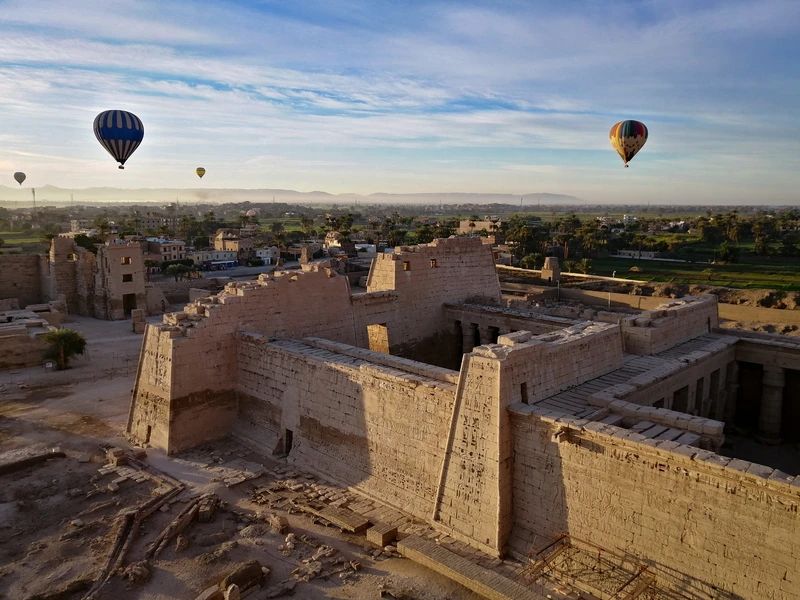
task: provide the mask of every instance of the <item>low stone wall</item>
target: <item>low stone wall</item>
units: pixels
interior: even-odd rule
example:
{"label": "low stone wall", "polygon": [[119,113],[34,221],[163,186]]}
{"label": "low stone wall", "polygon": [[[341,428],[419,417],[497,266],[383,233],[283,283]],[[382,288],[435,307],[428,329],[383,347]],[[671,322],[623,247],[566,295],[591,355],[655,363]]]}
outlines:
{"label": "low stone wall", "polygon": [[771,309],[771,308],[744,306],[721,303],[719,305],[719,315],[721,320],[735,321],[753,323],[766,323],[776,325],[780,324],[800,326],[800,310]]}
{"label": "low stone wall", "polygon": [[44,354],[49,345],[44,341],[44,336],[49,330],[46,321],[42,322],[35,326],[29,323],[11,324],[0,327],[0,370],[19,368],[41,365],[44,363]]}
{"label": "low stone wall", "polygon": [[671,442],[651,440],[617,427],[594,422],[583,425],[512,411],[514,450],[514,497],[525,501],[514,501],[512,549],[523,556],[534,546],[542,546],[562,532],[610,550],[628,554],[649,565],[660,585],[680,592],[683,597],[706,600],[724,598],[777,598],[795,600],[800,599],[800,477],[792,477],[770,468]]}
{"label": "low stone wall", "polygon": [[655,309],[642,312],[640,316],[627,317],[622,322],[625,351],[629,353],[647,355],[657,354],[678,344],[712,331],[718,327],[717,302],[716,296],[705,295],[700,298],[687,297],[661,304]]}
{"label": "low stone wall", "polygon": [[19,310],[19,302],[17,298],[5,298],[0,300],[0,311]]}
{"label": "low stone wall", "polygon": [[177,282],[173,281],[158,281],[152,282],[153,286],[159,289],[170,303],[190,302],[190,289],[200,289],[221,291],[222,288],[217,279],[213,278],[196,278]]}
{"label": "low stone wall", "polygon": [[[670,299],[664,298],[584,290],[573,288],[560,288],[560,296],[561,300],[573,300],[584,304],[608,307],[610,301],[611,308],[628,307],[640,310],[652,310]],[[788,310],[718,303],[719,317],[722,320],[752,323],[761,323],[793,325],[800,325],[800,310]],[[546,296],[551,299],[555,299],[555,291],[548,290]]]}

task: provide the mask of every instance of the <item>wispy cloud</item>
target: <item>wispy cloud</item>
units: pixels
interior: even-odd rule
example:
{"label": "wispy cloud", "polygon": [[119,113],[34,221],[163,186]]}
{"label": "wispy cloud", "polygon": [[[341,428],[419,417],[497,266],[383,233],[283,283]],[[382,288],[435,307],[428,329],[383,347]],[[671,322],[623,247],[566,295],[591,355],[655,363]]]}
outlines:
{"label": "wispy cloud", "polygon": [[[0,91],[5,101],[0,117],[0,166],[24,166],[34,180],[67,186],[183,186],[197,161],[207,165],[209,186],[262,186],[356,192],[437,190],[569,193],[597,201],[659,199],[679,194],[700,199],[745,199],[765,190],[772,197],[795,203],[800,155],[800,58],[795,40],[800,31],[800,4],[786,1],[588,0],[573,3],[452,1],[388,3],[367,0],[311,1],[294,3],[124,0],[111,3],[98,0],[13,0],[0,3]],[[146,137],[123,175],[115,170],[91,133],[91,119],[104,108],[126,108],[145,121]],[[605,137],[611,124],[624,118],[639,118],[649,125],[652,137],[631,168],[623,172]]]}

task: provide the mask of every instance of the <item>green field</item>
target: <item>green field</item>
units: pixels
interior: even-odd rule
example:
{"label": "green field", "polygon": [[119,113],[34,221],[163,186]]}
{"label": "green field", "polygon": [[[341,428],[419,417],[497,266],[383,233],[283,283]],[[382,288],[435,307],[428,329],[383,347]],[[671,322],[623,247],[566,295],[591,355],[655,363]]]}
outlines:
{"label": "green field", "polygon": [[[592,275],[611,276],[616,270],[616,277],[654,282],[721,286],[742,289],[774,289],[788,291],[800,291],[800,263],[783,259],[771,259],[753,256],[753,260],[728,265],[701,263],[685,263],[607,258],[592,259]],[[634,266],[642,270],[636,273],[629,270]]]}
{"label": "green field", "polygon": [[4,240],[6,246],[14,246],[27,243],[41,243],[40,236],[36,233],[31,231],[24,231],[22,232],[0,232],[0,239]]}
{"label": "green field", "polygon": [[4,246],[9,247],[21,246],[24,253],[46,253],[49,245],[41,240],[37,232],[25,231],[23,232],[0,232],[0,239],[4,240]]}

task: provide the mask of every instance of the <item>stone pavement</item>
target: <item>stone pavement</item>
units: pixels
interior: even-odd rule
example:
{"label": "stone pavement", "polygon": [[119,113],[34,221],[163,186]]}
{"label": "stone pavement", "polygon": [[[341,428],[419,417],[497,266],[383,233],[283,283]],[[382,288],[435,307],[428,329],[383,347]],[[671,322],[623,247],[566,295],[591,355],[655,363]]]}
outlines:
{"label": "stone pavement", "polygon": [[[368,524],[396,527],[398,531],[398,547],[406,540],[414,539],[406,547],[415,549],[412,559],[440,572],[478,593],[497,584],[499,592],[487,598],[524,598],[528,596],[511,594],[507,590],[528,590],[515,581],[524,565],[516,560],[501,560],[483,553],[438,531],[431,526],[405,514],[400,510],[363,495],[353,489],[343,487],[301,470],[282,459],[266,458],[250,451],[233,440],[228,439],[199,447],[179,455],[174,461],[201,467],[214,473],[218,481],[234,480],[256,471],[254,465],[262,467],[251,483],[256,486],[251,498],[253,502],[266,508],[307,514],[317,522],[351,532],[356,531],[363,535]],[[378,560],[395,555],[377,547],[373,554]],[[441,552],[424,554],[431,548],[440,548]],[[441,562],[441,568],[435,568],[434,564],[437,560]],[[542,598],[532,592],[530,598]],[[470,581],[474,578],[473,585],[465,585]],[[365,535],[364,544],[369,545]]]}
{"label": "stone pavement", "polygon": [[398,550],[400,554],[444,575],[477,593],[492,600],[543,600],[544,597],[496,572],[476,564],[462,557],[434,542],[415,535],[411,535],[398,542]]}

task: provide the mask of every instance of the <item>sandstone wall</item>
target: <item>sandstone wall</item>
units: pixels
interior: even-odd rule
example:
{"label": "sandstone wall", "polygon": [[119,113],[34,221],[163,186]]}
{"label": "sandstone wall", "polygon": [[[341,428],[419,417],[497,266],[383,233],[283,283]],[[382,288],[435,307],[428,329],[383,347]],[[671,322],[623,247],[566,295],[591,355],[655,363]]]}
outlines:
{"label": "sandstone wall", "polygon": [[14,310],[19,310],[19,304],[18,300],[15,296],[14,298],[10,298],[0,299],[0,312]]}
{"label": "sandstone wall", "polygon": [[[449,423],[442,416],[452,411],[455,385],[375,363],[360,357],[344,355],[301,342],[285,340],[271,343],[257,335],[241,334],[239,344],[239,367],[236,392],[239,399],[239,415],[233,429],[234,435],[265,453],[271,454],[288,430],[292,431],[293,445],[289,453],[289,461],[379,497],[422,519],[429,519],[432,513]],[[369,357],[374,353],[360,349],[360,356]],[[376,360],[392,360],[385,355],[377,354]]]}
{"label": "sandstone wall", "polygon": [[217,291],[209,291],[207,295],[218,292],[220,284],[216,278],[196,278],[177,282],[173,280],[161,280],[153,282],[152,285],[160,289],[169,302],[173,303],[188,302],[191,300],[190,295],[190,290],[193,289],[216,290]]}
{"label": "sandstone wall", "polygon": [[74,314],[79,314],[79,303],[77,289],[77,253],[73,239],[56,237],[51,241],[50,258],[50,271],[54,290],[64,295],[66,300],[68,311]]}
{"label": "sandstone wall", "polygon": [[172,332],[148,324],[144,333],[138,366],[138,369],[126,431],[131,437],[140,442],[148,442],[154,446],[169,451],[170,417],[170,394],[171,390],[173,343]]}
{"label": "sandstone wall", "polygon": [[347,280],[323,269],[296,273],[287,272],[263,278],[259,283],[229,284],[224,293],[209,300],[200,300],[186,306],[184,312],[166,315],[164,320],[167,325],[181,326],[176,347],[181,364],[186,367],[175,372],[173,382],[173,397],[178,397],[190,391],[233,389],[236,372],[237,355],[235,334],[238,330],[261,334],[269,337],[300,338],[312,335],[352,344],[354,340],[353,314]]}
{"label": "sandstone wall", "polygon": [[[650,406],[662,399],[664,409],[673,409],[673,395],[682,388],[687,387],[687,412],[717,419],[723,419],[725,386],[726,368],[735,358],[735,343],[731,340],[721,340],[704,351],[697,351],[684,356],[682,361],[676,361],[669,369],[663,368],[654,372],[649,371],[637,376],[626,382],[627,386],[635,386],[632,391],[622,393],[617,396],[627,401],[644,406]],[[717,390],[710,389],[711,374],[717,371]],[[702,397],[697,397],[697,383],[702,379]]]}
{"label": "sandstone wall", "polygon": [[[147,314],[150,315],[155,315],[162,314],[169,310],[170,304],[160,289],[152,284],[146,282],[145,287],[145,298]],[[205,293],[198,297],[204,298],[209,294]]]}
{"label": "sandstone wall", "polygon": [[502,553],[511,528],[512,498],[512,442],[507,406],[517,402],[532,403],[616,369],[622,364],[622,345],[619,326],[584,323],[558,332],[534,337],[526,331],[500,336],[499,343],[480,347],[465,355],[460,372],[455,404],[451,414],[447,448],[443,465],[434,519],[454,537],[476,545],[486,552],[498,555]]}
{"label": "sandstone wall", "polygon": [[[668,298],[647,296],[640,296],[610,292],[593,291],[576,288],[572,288],[562,287],[559,291],[560,299],[565,300],[573,300],[584,304],[608,307],[610,298],[612,308],[629,307],[640,310],[653,310],[665,302]],[[555,299],[555,294],[551,297]]]}
{"label": "sandstone wall", "polygon": [[[744,322],[756,322],[778,324],[800,325],[800,310],[786,310],[718,303],[719,319]],[[644,310],[652,310],[664,303],[665,298],[614,293],[610,293],[611,307],[629,307]],[[560,288],[561,299],[576,301],[591,305],[608,306],[609,293],[571,288]],[[555,300],[555,291],[547,291]]]}
{"label": "sandstone wall", "polygon": [[683,342],[697,337],[718,327],[717,299],[712,295],[706,295],[700,298],[688,297],[662,304],[656,309],[642,312],[640,316],[627,318],[622,322],[625,351],[630,353],[648,355],[656,354]]}
{"label": "sandstone wall", "polygon": [[566,318],[530,311],[508,308],[463,303],[459,304],[446,304],[445,310],[448,321],[458,321],[464,324],[474,323],[481,327],[494,327],[503,333],[518,331],[529,331],[535,335],[547,333],[572,326],[578,322],[576,319]]}
{"label": "sandstone wall", "polygon": [[367,292],[394,291],[401,300],[398,306],[394,324],[389,330],[389,339],[393,354],[413,356],[414,346],[425,339],[448,330],[443,303],[471,301],[499,305],[501,297],[499,284],[495,271],[491,247],[482,244],[478,238],[451,238],[434,240],[431,244],[396,248],[393,254],[381,254],[374,260],[368,279]]}
{"label": "sandstone wall", "polygon": [[44,361],[44,354],[48,347],[43,337],[49,330],[39,327],[33,327],[22,324],[18,326],[7,326],[0,328],[0,370],[11,369],[42,365]]}
{"label": "sandstone wall", "polygon": [[714,598],[776,598],[798,600],[800,591],[800,480],[765,467],[670,442],[647,440],[628,431],[598,423],[575,427],[557,443],[552,435],[567,423],[512,412],[514,451],[514,530],[511,542],[515,553],[526,554],[533,545],[541,546],[561,532],[614,551],[631,554],[654,568],[660,585],[683,590],[683,597],[707,600]]}
{"label": "sandstone wall", "polygon": [[150,388],[135,391],[129,423],[140,423],[129,430],[135,439],[142,439],[148,425],[153,430],[164,425],[153,422],[160,413],[151,410],[153,395],[166,401],[169,415],[169,442],[158,446],[176,452],[207,440],[227,436],[235,413],[235,382],[238,363],[236,333],[241,330],[277,337],[301,338],[310,335],[321,335],[329,339],[353,343],[354,329],[349,290],[346,278],[336,276],[328,270],[310,267],[305,272],[263,277],[260,283],[229,284],[224,293],[210,299],[196,301],[186,306],[184,312],[165,315],[163,324],[149,327],[144,341],[146,350],[139,380],[150,381]]}
{"label": "sandstone wall", "polygon": [[507,377],[503,391],[506,404],[518,402],[533,404],[568,388],[605,374],[622,366],[623,356],[620,328],[615,325],[585,322],[559,331],[532,337],[528,332],[518,332],[502,336],[498,340],[499,346],[492,346],[491,353],[504,361],[504,373]]}
{"label": "sandstone wall", "polygon": [[501,552],[511,524],[511,447],[505,407],[500,403],[501,375],[500,363],[492,357],[471,353],[464,356],[457,389],[455,404],[450,415],[445,458],[441,472],[434,520],[455,538],[476,545],[486,552],[498,556]]}
{"label": "sandstone wall", "polygon": [[38,255],[19,254],[17,255],[0,255],[0,299],[19,299],[19,306],[24,306],[41,302],[42,296],[40,270],[40,260]]}

